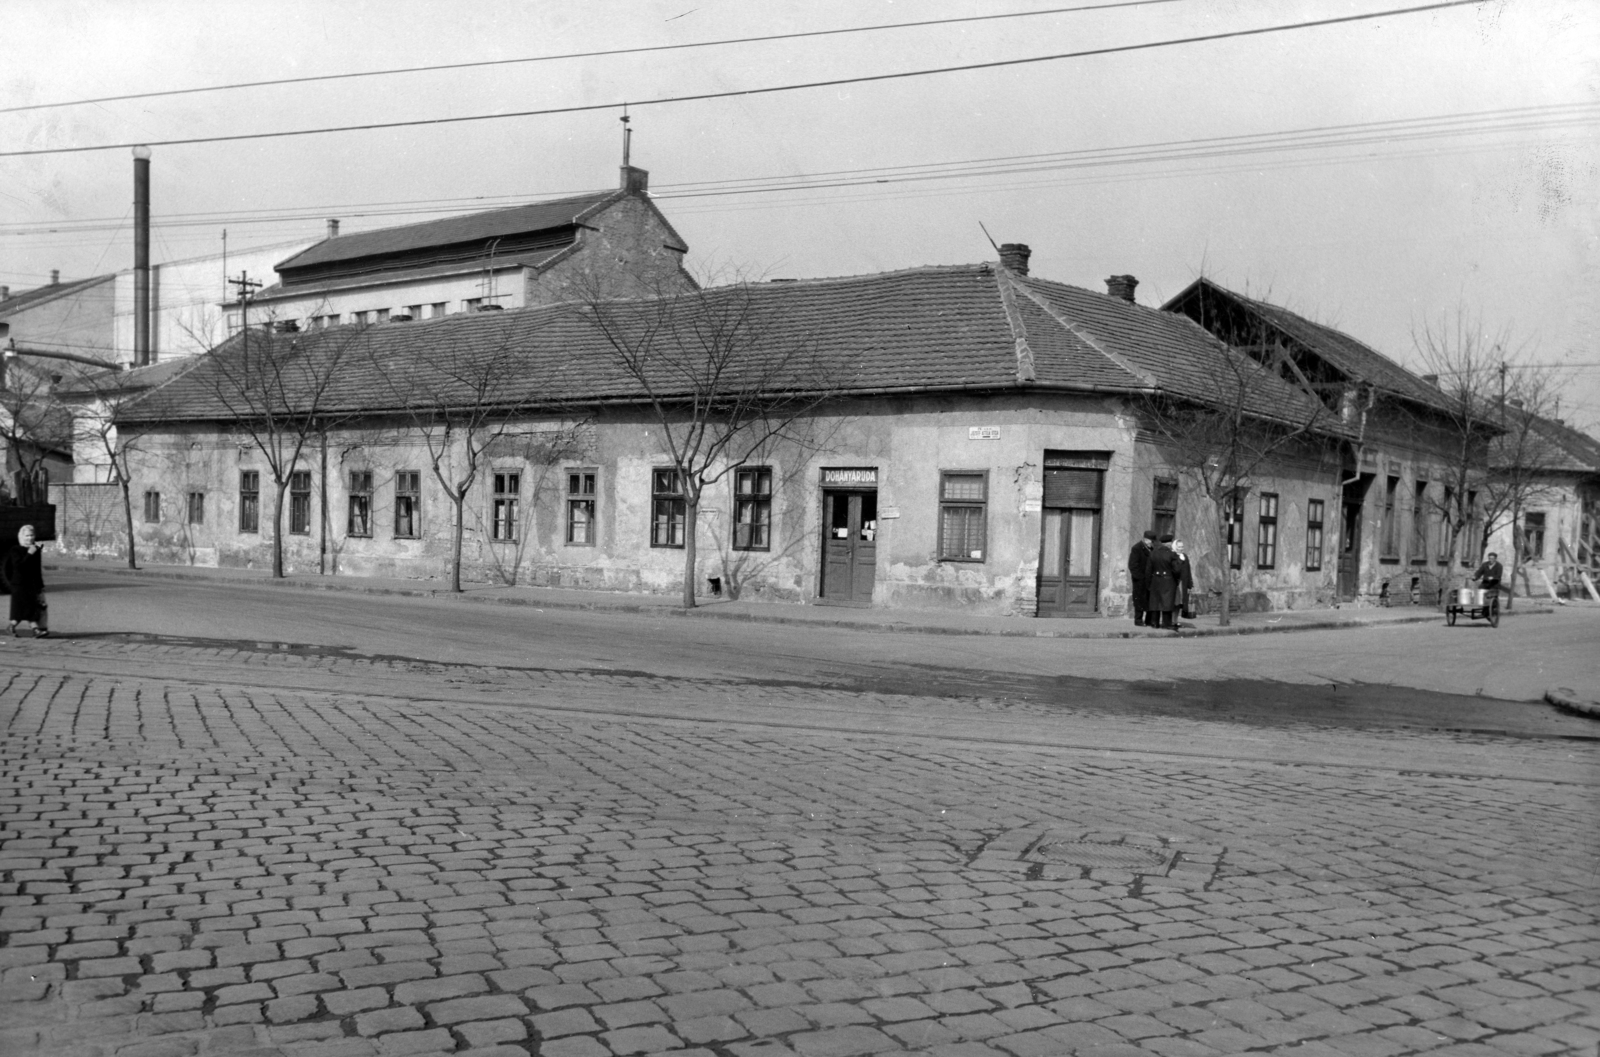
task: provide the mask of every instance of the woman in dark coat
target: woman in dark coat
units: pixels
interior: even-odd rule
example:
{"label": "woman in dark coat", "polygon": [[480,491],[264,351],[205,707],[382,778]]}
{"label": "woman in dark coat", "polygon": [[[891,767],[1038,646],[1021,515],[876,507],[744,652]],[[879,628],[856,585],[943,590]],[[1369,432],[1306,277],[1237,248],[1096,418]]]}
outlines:
{"label": "woman in dark coat", "polygon": [[[1178,617],[1192,619],[1193,614],[1190,610],[1190,596],[1193,590],[1192,568],[1186,553],[1184,541],[1175,540],[1170,546],[1176,557],[1175,572],[1178,588],[1175,606]],[[1175,626],[1182,626],[1180,621],[1175,621]]]}
{"label": "woman in dark coat", "polygon": [[42,546],[35,542],[35,531],[31,525],[24,525],[18,532],[18,541],[0,561],[0,576],[10,593],[9,627],[13,636],[20,636],[19,622],[32,623],[34,637],[48,636],[48,614],[42,571]]}

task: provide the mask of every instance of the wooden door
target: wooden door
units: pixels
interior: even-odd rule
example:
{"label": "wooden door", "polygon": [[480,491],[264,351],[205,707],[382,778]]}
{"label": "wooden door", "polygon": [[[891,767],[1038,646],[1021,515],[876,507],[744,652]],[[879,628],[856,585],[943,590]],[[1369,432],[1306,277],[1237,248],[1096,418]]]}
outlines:
{"label": "wooden door", "polygon": [[823,519],[824,533],[821,599],[832,602],[867,604],[871,602],[875,582],[877,519],[876,492],[824,490]]}
{"label": "wooden door", "polygon": [[1342,501],[1342,517],[1337,570],[1338,594],[1342,601],[1353,601],[1359,592],[1360,578],[1360,557],[1363,502],[1358,498],[1352,498],[1347,494]]}
{"label": "wooden door", "polygon": [[1054,617],[1094,616],[1098,611],[1098,563],[1100,547],[1103,471],[1083,468],[1047,468],[1045,472],[1037,611],[1039,616]]}

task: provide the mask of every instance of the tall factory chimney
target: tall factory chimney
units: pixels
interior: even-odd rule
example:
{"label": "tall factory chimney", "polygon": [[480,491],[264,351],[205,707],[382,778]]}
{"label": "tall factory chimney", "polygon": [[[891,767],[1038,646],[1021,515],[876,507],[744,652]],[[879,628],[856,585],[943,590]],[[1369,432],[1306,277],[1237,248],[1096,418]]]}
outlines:
{"label": "tall factory chimney", "polygon": [[150,148],[141,145],[133,148],[134,166],[134,221],[135,225],[134,262],[134,366],[147,366],[151,361],[150,334],[150,258],[149,251],[150,219]]}

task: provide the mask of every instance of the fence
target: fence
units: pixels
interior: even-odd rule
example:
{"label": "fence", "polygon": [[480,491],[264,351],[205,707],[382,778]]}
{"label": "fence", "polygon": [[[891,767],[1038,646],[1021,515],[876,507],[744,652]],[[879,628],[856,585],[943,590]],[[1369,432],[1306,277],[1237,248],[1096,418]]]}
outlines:
{"label": "fence", "polygon": [[80,556],[118,556],[127,554],[127,526],[120,486],[115,484],[85,484],[63,483],[50,485],[49,492],[56,509],[57,542],[63,551]]}

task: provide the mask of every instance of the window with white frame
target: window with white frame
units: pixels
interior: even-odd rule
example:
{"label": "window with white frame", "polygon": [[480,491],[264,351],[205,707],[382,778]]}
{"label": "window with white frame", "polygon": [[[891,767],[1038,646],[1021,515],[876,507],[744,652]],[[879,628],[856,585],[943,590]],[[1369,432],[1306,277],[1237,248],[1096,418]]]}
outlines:
{"label": "window with white frame", "polygon": [[1320,499],[1310,499],[1307,505],[1307,522],[1305,567],[1306,571],[1318,571],[1322,568],[1324,540],[1324,501]]}
{"label": "window with white frame", "polygon": [[394,538],[416,538],[420,536],[421,492],[420,485],[421,471],[403,470],[395,474]]}
{"label": "window with white frame", "polygon": [[371,513],[372,509],[372,482],[373,476],[371,470],[351,470],[349,476],[347,524],[347,535],[351,537],[370,537],[372,533]]}
{"label": "window with white frame", "polygon": [[686,502],[681,477],[675,469],[654,469],[652,473],[652,514],[651,547],[685,547]]}
{"label": "window with white frame", "polygon": [[770,550],[772,491],[773,474],[770,467],[749,467],[737,471],[735,478],[734,515],[734,537],[733,546],[735,550],[760,551]]}
{"label": "window with white frame", "polygon": [[517,539],[518,512],[520,493],[520,472],[493,472],[492,477],[493,488],[491,516],[491,540],[513,543]]}
{"label": "window with white frame", "polygon": [[1278,539],[1278,494],[1262,492],[1259,496],[1258,539],[1256,566],[1261,569],[1275,569]]}
{"label": "window with white frame", "polygon": [[307,471],[293,471],[290,476],[290,504],[289,533],[299,535],[306,535],[310,533],[311,515],[311,473]]}
{"label": "window with white frame", "polygon": [[986,553],[987,471],[941,471],[938,554],[941,561],[984,561]]}
{"label": "window with white frame", "polygon": [[567,472],[566,543],[575,546],[592,546],[597,543],[596,504],[597,481],[598,471],[593,469],[578,469]]}

